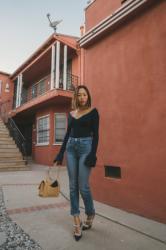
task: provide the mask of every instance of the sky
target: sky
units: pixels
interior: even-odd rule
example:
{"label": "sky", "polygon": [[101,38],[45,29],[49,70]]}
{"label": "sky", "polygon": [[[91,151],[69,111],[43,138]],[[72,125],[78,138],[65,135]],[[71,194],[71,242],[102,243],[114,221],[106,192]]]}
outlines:
{"label": "sky", "polygon": [[85,20],[84,15],[85,14],[84,10],[87,5],[88,0],[0,0],[0,70],[8,73],[12,73],[32,54],[44,43],[53,32],[53,28],[49,27],[49,22],[46,15],[50,12],[50,17],[52,21],[59,20],[64,20],[58,25],[57,32],[60,33],[67,34],[76,36],[80,36],[80,26],[83,25]]}

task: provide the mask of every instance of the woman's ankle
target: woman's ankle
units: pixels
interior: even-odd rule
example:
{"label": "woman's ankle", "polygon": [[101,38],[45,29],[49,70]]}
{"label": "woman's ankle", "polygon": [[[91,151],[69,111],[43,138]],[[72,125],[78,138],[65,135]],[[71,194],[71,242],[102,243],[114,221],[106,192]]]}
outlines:
{"label": "woman's ankle", "polygon": [[87,215],[87,217],[83,224],[83,228],[81,229],[85,230],[90,229],[92,226],[95,215],[96,214],[91,214],[93,215]]}
{"label": "woman's ankle", "polygon": [[80,225],[81,224],[81,220],[79,215],[77,216],[73,216],[75,226],[76,225]]}

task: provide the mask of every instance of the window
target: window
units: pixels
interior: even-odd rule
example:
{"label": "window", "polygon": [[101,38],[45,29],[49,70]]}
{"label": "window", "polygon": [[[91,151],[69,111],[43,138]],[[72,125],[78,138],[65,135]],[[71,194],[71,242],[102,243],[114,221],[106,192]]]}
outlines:
{"label": "window", "polygon": [[40,144],[49,144],[49,116],[46,116],[38,118],[37,123],[37,143]]}
{"label": "window", "polygon": [[10,91],[10,87],[8,82],[6,83],[5,92],[9,92]]}
{"label": "window", "polygon": [[66,129],[66,114],[62,113],[56,113],[55,116],[55,134],[54,132],[55,136],[55,143],[62,143],[65,135]]}

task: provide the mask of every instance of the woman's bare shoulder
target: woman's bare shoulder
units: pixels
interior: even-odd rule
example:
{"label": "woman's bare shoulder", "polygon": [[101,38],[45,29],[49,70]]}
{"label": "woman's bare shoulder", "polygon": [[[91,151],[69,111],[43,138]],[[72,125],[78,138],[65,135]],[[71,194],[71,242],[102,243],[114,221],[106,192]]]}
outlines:
{"label": "woman's bare shoulder", "polygon": [[76,115],[76,110],[73,110],[69,112],[69,114],[71,117],[75,117]]}
{"label": "woman's bare shoulder", "polygon": [[69,112],[71,114],[69,115],[74,115],[76,111],[74,110],[73,110]]}

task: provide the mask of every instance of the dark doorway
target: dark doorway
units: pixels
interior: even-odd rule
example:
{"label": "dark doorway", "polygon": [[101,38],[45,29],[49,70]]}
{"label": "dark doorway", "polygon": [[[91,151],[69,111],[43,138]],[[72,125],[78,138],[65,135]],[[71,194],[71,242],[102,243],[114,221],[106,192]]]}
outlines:
{"label": "dark doorway", "polygon": [[26,126],[25,124],[23,125],[19,125],[19,128],[21,132],[24,136],[26,140],[26,146],[27,156],[31,156],[32,154],[32,123],[26,123]]}

